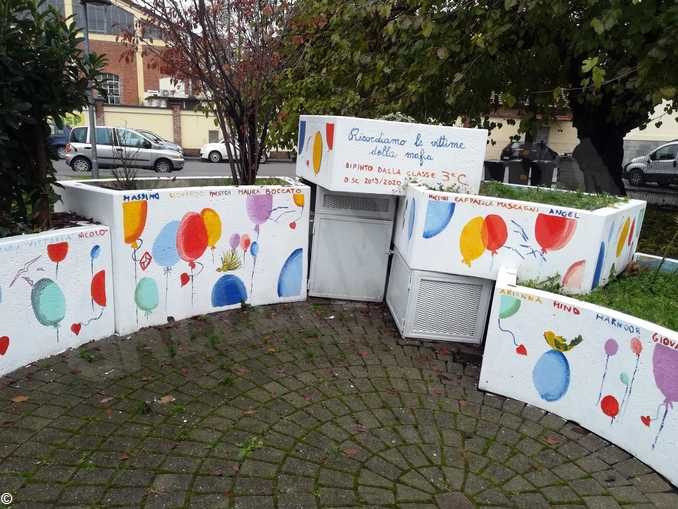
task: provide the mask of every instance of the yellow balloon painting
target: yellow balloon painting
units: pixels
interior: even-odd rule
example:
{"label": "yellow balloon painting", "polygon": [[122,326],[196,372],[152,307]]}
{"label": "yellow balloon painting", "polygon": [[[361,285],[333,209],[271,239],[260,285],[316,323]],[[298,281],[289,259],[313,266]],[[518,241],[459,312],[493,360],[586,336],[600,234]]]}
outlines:
{"label": "yellow balloon painting", "polygon": [[460,251],[463,258],[463,262],[470,267],[472,261],[480,257],[485,252],[485,244],[483,236],[484,228],[484,221],[483,217],[479,216],[470,220],[464,227],[461,232],[460,239]]}
{"label": "yellow balloon painting", "polygon": [[201,211],[201,216],[207,232],[207,243],[210,248],[214,249],[221,236],[222,228],[220,217],[216,211],[210,208],[206,208]]}
{"label": "yellow balloon painting", "polygon": [[143,200],[125,202],[122,204],[123,210],[123,220],[124,240],[126,244],[131,244],[135,249],[138,245],[137,241],[141,235],[145,227],[147,215],[147,201]]}
{"label": "yellow balloon painting", "polygon": [[299,207],[303,207],[305,202],[304,194],[300,193],[298,193],[293,195],[293,202]]}
{"label": "yellow balloon painting", "polygon": [[626,218],[619,235],[616,248],[616,256],[619,257],[623,250],[627,235],[628,235],[630,227],[630,218]]}
{"label": "yellow balloon painting", "polygon": [[323,151],[323,144],[322,137],[320,132],[316,132],[314,137],[313,148],[312,160],[314,173],[317,175],[319,173],[322,161]]}

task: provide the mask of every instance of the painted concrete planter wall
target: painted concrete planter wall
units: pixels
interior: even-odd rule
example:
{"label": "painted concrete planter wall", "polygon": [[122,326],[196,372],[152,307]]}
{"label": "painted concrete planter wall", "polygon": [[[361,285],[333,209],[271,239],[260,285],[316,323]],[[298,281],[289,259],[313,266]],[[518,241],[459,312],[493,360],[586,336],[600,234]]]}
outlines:
{"label": "painted concrete planter wall", "polygon": [[497,281],[488,328],[479,385],[481,389],[511,397],[552,412],[577,423],[623,448],[668,478],[674,485],[678,485],[678,408],[674,405],[678,400],[678,332],[613,310],[558,295],[514,285],[516,272],[507,271],[501,273]]}
{"label": "painted concrete planter wall", "polygon": [[110,225],[115,279],[116,332],[125,334],[146,326],[165,323],[169,317],[179,319],[240,306],[242,302],[255,305],[302,300],[306,298],[309,187],[295,184],[290,180],[288,185],[230,187],[226,186],[168,188],[137,191],[117,191],[72,181],[62,182],[64,189],[59,191],[63,200],[63,207]]}
{"label": "painted concrete planter wall", "polygon": [[645,210],[645,201],[629,200],[616,206],[590,211],[499,198],[432,191],[420,185],[409,184],[405,198],[401,198],[396,216],[395,244],[409,266],[414,269],[473,276],[494,279],[500,266],[511,266],[516,268],[521,279],[543,280],[557,275],[562,283],[571,293],[586,292],[595,287],[606,283],[611,273],[618,273],[631,261],[637,245]]}
{"label": "painted concrete planter wall", "polygon": [[464,193],[477,193],[484,171],[483,162],[486,148],[487,130],[373,120],[351,117],[302,115],[299,122],[298,151],[296,174],[331,191],[400,195],[404,194],[407,182],[413,179],[433,185],[452,186]]}
{"label": "painted concrete planter wall", "polygon": [[0,239],[0,254],[2,261],[0,268],[0,376],[8,373],[22,366],[93,340],[109,336],[114,333],[114,306],[112,294],[110,232],[106,226],[88,225],[41,233]]}

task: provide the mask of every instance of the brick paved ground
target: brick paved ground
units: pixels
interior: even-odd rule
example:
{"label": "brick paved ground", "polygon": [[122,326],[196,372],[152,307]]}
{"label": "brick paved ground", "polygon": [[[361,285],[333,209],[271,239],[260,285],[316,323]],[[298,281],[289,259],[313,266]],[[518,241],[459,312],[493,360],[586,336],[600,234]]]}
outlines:
{"label": "brick paved ground", "polygon": [[467,347],[439,345],[411,345],[401,342],[383,306],[312,301],[307,303],[227,312],[142,331],[129,338],[111,338],[27,367],[0,381],[0,491],[13,493],[16,507],[70,506],[229,507],[264,509],[269,507],[394,506],[406,508],[496,506],[521,507],[678,507],[678,494],[663,478],[621,450],[573,424],[524,404],[477,391],[480,352]]}

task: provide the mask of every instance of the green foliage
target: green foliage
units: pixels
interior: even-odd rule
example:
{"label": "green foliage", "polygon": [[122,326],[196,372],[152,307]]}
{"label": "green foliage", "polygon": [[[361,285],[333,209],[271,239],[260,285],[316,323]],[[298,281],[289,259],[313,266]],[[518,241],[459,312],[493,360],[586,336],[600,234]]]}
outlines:
{"label": "green foliage", "polygon": [[539,203],[575,208],[585,210],[594,210],[605,207],[614,205],[625,200],[621,198],[607,194],[594,194],[578,192],[552,190],[547,188],[506,185],[502,183],[493,181],[486,181],[481,184],[479,194],[489,196]]}
{"label": "green foliage", "polygon": [[63,118],[72,111],[81,109],[87,104],[86,93],[89,79],[98,74],[104,62],[101,57],[91,54],[86,63],[79,45],[81,40],[74,22],[65,20],[51,7],[47,7],[43,0],[1,0],[0,5],[0,125],[0,236],[50,227],[50,205],[57,199],[51,186],[55,183],[54,170],[48,157],[47,138],[50,132],[47,122],[51,118],[61,128]]}
{"label": "green foliage", "polygon": [[658,256],[665,256],[676,259],[678,258],[678,242],[669,243],[671,236],[678,232],[678,224],[674,221],[678,214],[678,210],[674,209],[655,206],[647,206],[644,218],[638,245],[638,251],[641,252]]}

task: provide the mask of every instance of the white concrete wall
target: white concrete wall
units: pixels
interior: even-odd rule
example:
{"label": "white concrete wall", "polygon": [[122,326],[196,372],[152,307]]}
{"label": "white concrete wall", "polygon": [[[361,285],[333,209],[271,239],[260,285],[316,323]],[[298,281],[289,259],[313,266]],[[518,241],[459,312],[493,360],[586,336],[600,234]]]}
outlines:
{"label": "white concrete wall", "polygon": [[595,211],[590,211],[491,197],[431,191],[421,186],[409,185],[405,198],[401,198],[396,218],[395,244],[410,268],[414,269],[495,279],[501,265],[516,267],[521,278],[541,280],[557,275],[563,285],[573,292],[587,292],[592,288],[606,283],[611,272],[618,273],[630,262],[635,251],[644,215],[645,202],[633,200]]}
{"label": "white concrete wall", "polygon": [[[146,326],[165,323],[169,317],[179,319],[241,306],[241,301],[254,305],[304,300],[306,293],[310,188],[303,185],[226,187],[220,186],[171,188],[134,191],[112,191],[79,182],[67,181],[61,193],[65,209],[76,211],[86,207],[94,218],[105,218],[110,223],[115,280],[116,332],[125,334]],[[214,178],[215,184],[224,179]]]}
{"label": "white concrete wall", "polygon": [[110,231],[106,226],[89,225],[41,233],[0,239],[0,252],[3,262],[0,266],[0,376],[8,373],[22,366],[93,340],[109,336],[114,333],[114,311],[111,260]]}
{"label": "white concrete wall", "polygon": [[515,285],[515,274],[507,270],[498,277],[489,323],[479,384],[480,389],[504,395],[547,410],[575,422],[626,450],[678,485],[678,464],[675,460],[678,449],[678,408],[674,405],[678,400],[678,333],[655,324],[609,309],[562,296]]}

